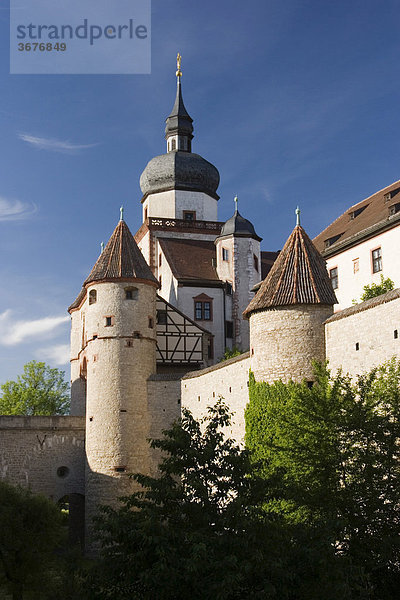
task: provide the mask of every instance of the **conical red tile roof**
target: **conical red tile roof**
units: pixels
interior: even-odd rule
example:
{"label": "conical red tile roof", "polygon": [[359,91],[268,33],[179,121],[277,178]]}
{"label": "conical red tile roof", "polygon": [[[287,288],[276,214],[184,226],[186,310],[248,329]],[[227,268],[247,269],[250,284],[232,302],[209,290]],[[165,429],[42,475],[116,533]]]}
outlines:
{"label": "conical red tile roof", "polygon": [[248,318],[252,312],[280,306],[299,304],[318,304],[331,305],[338,303],[326,269],[325,262],[302,227],[297,224],[266,278],[261,285],[257,293],[243,313],[244,318]]}
{"label": "conical red tile roof", "polygon": [[90,274],[84,283],[84,286],[94,281],[120,279],[128,279],[132,278],[150,281],[158,285],[158,283],[137,245],[125,221],[120,220],[104,250],[100,255]]}

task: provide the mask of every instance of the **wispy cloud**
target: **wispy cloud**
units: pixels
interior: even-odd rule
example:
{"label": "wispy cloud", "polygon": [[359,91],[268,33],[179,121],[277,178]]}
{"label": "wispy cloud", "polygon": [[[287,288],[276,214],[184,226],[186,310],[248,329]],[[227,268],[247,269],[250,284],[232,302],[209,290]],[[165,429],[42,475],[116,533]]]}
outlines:
{"label": "wispy cloud", "polygon": [[89,144],[79,144],[73,143],[67,140],[58,140],[50,138],[39,137],[19,132],[18,137],[25,142],[39,150],[44,150],[61,153],[74,154],[86,149],[92,148],[98,145],[97,143]]}
{"label": "wispy cloud", "polygon": [[69,316],[49,317],[45,317],[40,319],[30,320],[14,320],[12,311],[9,309],[0,314],[0,344],[6,346],[14,346],[26,341],[29,338],[40,338],[47,337],[52,334],[55,329],[61,325],[69,321]]}
{"label": "wispy cloud", "polygon": [[32,203],[24,203],[19,200],[15,199],[8,199],[0,196],[0,221],[5,221],[20,220],[28,218],[37,212],[37,206]]}
{"label": "wispy cloud", "polygon": [[59,366],[69,363],[70,353],[70,346],[67,344],[61,344],[42,348],[37,350],[36,354],[37,358],[49,362],[50,364]]}

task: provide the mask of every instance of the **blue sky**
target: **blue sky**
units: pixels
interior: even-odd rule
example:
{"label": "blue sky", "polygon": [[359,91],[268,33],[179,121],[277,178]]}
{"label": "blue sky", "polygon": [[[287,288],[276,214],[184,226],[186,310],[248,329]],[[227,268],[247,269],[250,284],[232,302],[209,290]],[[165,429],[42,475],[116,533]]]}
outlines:
{"label": "blue sky", "polygon": [[140,226],[141,216],[139,177],[149,159],[165,151],[164,120],[171,110],[175,94],[175,58],[178,50],[183,55],[183,89],[186,106],[194,120],[195,136],[192,148],[216,165],[221,174],[219,218],[224,221],[234,213],[233,196],[238,193],[240,212],[254,223],[264,250],[280,249],[294,225],[294,209],[298,203],[302,210],[302,223],[311,237],[316,235],[349,206],[400,178],[399,93],[400,40],[396,29],[400,14],[399,1],[249,0],[245,2],[234,0],[152,0],[152,75],[76,75],[9,75],[9,2],[0,0],[0,383],[16,376],[28,360],[44,360],[69,372],[65,359],[69,338],[69,319],[66,311],[98,256],[101,240],[107,241],[119,218],[119,205],[124,204],[126,220],[133,233]]}

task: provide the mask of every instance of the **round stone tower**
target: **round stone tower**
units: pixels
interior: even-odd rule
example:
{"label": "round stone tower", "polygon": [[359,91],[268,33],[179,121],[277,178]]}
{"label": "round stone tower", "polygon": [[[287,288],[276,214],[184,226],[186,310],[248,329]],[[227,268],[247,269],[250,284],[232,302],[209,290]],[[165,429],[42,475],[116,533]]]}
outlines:
{"label": "round stone tower", "polygon": [[325,262],[300,224],[298,211],[298,221],[296,226],[279,255],[266,279],[262,283],[257,293],[244,312],[244,316],[250,320],[250,346],[251,368],[257,380],[271,382],[280,379],[285,382],[291,379],[298,381],[313,381],[312,360],[325,361],[325,348],[324,321],[333,313],[333,306],[337,301],[326,269]]}
{"label": "round stone tower", "polygon": [[231,320],[232,324],[231,328],[226,327],[226,342],[228,346],[235,346],[244,351],[249,348],[249,329],[248,322],[242,318],[242,314],[253,296],[251,289],[261,280],[261,265],[260,242],[262,238],[258,236],[252,223],[241,215],[238,210],[238,198],[235,196],[235,211],[233,216],[224,223],[219,236],[215,239],[217,263],[217,271],[219,278],[227,283],[225,302],[225,311],[227,322]]}
{"label": "round stone tower", "polygon": [[[86,388],[86,520],[89,536],[89,549],[91,520],[99,504],[115,505],[119,497],[132,492],[132,482],[129,478],[129,473],[151,471],[151,451],[148,443],[149,433],[149,418],[147,402],[147,379],[156,371],[156,335],[155,322],[157,282],[140,252],[128,227],[122,218],[84,284],[84,290],[78,298],[80,305],[70,307],[74,321],[72,338],[74,347],[78,344],[82,347],[73,361],[72,372],[76,374],[78,370]],[[82,403],[82,385],[77,385],[78,403]]]}

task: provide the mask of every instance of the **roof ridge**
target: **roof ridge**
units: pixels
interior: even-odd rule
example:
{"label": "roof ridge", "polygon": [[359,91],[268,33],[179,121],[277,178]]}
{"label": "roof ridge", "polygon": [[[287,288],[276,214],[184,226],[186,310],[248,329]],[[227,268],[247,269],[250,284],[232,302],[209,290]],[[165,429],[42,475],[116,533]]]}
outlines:
{"label": "roof ridge", "polygon": [[363,202],[369,200],[378,194],[382,193],[388,188],[396,184],[400,184],[400,180],[397,180],[379,190],[378,190],[369,196],[352,205],[345,210],[333,221],[326,226],[314,239],[321,236],[326,231],[334,225],[338,221],[347,213],[352,209],[353,209]]}

